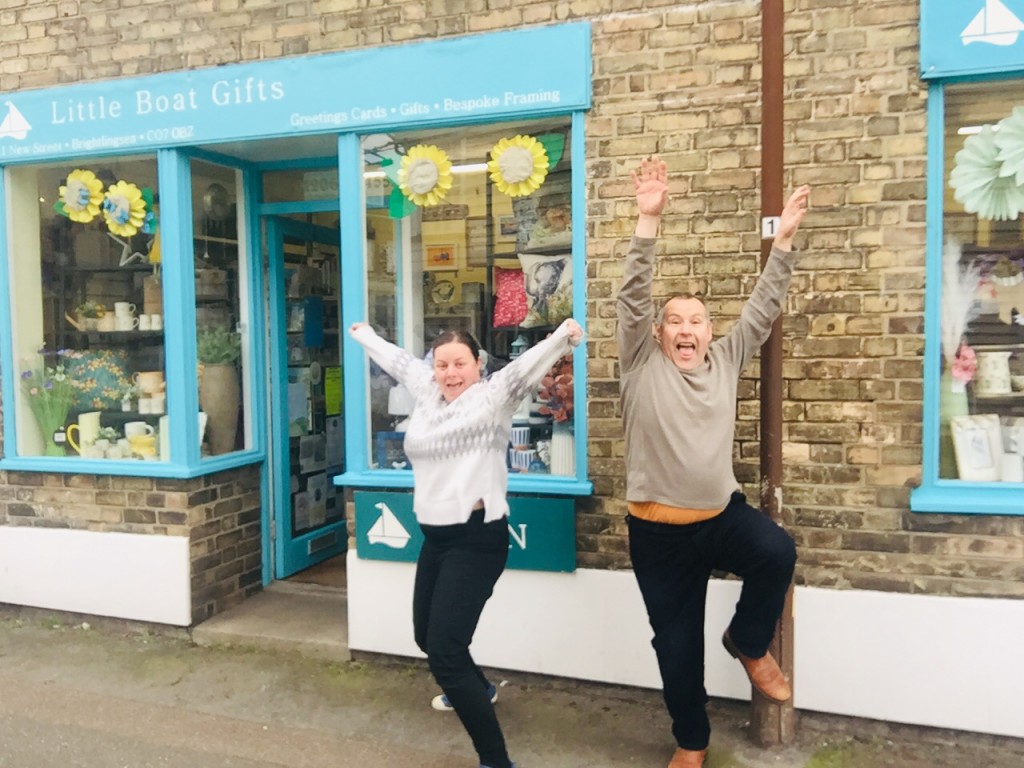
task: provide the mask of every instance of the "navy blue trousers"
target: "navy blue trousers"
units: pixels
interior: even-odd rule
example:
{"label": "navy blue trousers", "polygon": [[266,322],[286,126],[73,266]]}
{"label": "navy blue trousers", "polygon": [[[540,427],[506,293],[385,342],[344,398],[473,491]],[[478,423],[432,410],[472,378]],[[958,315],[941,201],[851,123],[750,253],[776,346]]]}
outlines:
{"label": "navy blue trousers", "polygon": [[414,641],[427,656],[432,673],[470,737],[483,765],[493,768],[511,768],[503,735],[487,690],[488,681],[471,656],[469,648],[483,609],[505,567],[510,542],[506,518],[487,523],[483,522],[484,510],[476,510],[466,524],[437,526],[421,525],[425,538],[417,564],[413,600]]}
{"label": "navy blue trousers", "polygon": [[723,512],[710,520],[684,525],[655,523],[628,516],[631,560],[654,633],[653,642],[662,678],[664,699],[673,724],[671,729],[680,748],[698,750],[708,747],[711,727],[706,712],[707,694],[704,685],[704,627],[707,586],[713,570],[727,571],[743,579],[740,597],[728,629],[733,642],[743,654],[756,659],[768,650],[795,567],[796,551],[792,537],[768,517],[746,503],[745,495],[736,492]]}

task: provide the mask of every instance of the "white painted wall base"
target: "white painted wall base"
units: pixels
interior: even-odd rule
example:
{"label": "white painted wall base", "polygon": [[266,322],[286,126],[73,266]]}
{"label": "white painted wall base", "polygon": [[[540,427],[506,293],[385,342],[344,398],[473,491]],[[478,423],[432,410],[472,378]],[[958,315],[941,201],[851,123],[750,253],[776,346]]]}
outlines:
{"label": "white painted wall base", "polygon": [[[797,588],[795,599],[795,705],[800,709],[1024,738],[1024,718],[1020,717],[1019,694],[1024,688],[1024,668],[1015,663],[1024,634],[1024,601],[921,596],[875,592]],[[646,615],[632,572],[581,569],[571,575],[506,570],[484,614],[473,643],[474,658],[483,666],[652,688],[661,688]],[[351,550],[348,555],[349,644],[353,650],[423,657],[414,644],[411,625],[412,564],[362,560]],[[706,676],[709,695],[748,700],[750,687],[739,665],[726,654],[719,641],[738,597],[739,582],[714,580],[709,587],[706,623]]]}
{"label": "white painted wall base", "polygon": [[191,625],[189,540],[182,537],[24,527],[0,526],[0,602],[34,607],[182,626]]}

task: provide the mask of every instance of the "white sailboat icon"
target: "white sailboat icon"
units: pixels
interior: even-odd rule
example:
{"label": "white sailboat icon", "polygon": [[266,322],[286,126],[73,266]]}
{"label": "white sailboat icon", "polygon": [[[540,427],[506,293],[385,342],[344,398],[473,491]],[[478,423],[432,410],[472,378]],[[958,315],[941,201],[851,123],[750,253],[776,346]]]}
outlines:
{"label": "white sailboat icon", "polygon": [[999,0],[986,0],[984,6],[962,31],[961,36],[964,46],[974,42],[979,42],[1002,46],[1010,46],[1017,42],[1020,32],[1024,30],[1024,23]]}
{"label": "white sailboat icon", "polygon": [[411,537],[390,508],[383,501],[374,505],[376,509],[381,510],[381,515],[371,527],[367,534],[368,541],[373,544],[379,543],[395,549],[404,549]]}
{"label": "white sailboat icon", "polygon": [[11,101],[4,101],[9,110],[1,123],[0,121],[0,137],[8,137],[21,140],[25,138],[32,127],[23,115],[14,105]]}

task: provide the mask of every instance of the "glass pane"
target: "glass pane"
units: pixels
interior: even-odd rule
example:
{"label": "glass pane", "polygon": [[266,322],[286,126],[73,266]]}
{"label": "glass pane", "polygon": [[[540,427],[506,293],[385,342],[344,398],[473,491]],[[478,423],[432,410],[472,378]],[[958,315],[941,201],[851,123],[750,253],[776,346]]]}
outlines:
{"label": "glass pane", "polygon": [[[570,189],[570,125],[567,119],[491,125],[380,137],[364,142],[369,320],[379,334],[422,356],[441,332],[456,328],[471,331],[487,355],[487,371],[498,370],[546,335],[571,314],[573,293],[571,240],[573,220]],[[523,402],[515,417],[515,445],[509,445],[509,470],[574,475],[572,437],[575,421],[572,399],[572,358],[557,366],[534,395]],[[406,393],[371,363],[371,464],[383,468],[407,466],[401,449],[402,425],[409,407]],[[527,164],[539,184],[492,177],[487,165],[494,151],[511,177],[515,172],[513,160]],[[450,185],[442,199],[432,199],[430,167],[422,184],[412,176],[424,158],[451,171],[442,175],[438,190]],[[398,173],[405,163],[408,194],[399,190]]]}
{"label": "glass pane", "polygon": [[154,157],[97,159],[79,164],[50,164],[8,169],[12,261],[12,305],[14,354],[21,376],[17,405],[18,455],[66,455],[109,460],[161,460],[159,428],[166,401],[156,162]]}
{"label": "glass pane", "polygon": [[338,173],[336,167],[297,171],[293,170],[267,171],[262,174],[263,182],[263,201],[270,203],[338,199]]}
{"label": "glass pane", "polygon": [[201,447],[202,456],[219,455],[251,446],[249,398],[250,394],[249,333],[248,279],[240,236],[244,231],[240,218],[241,173],[235,170],[200,161],[191,163],[195,273],[195,280]]}
{"label": "glass pane", "polygon": [[973,481],[1024,482],[1024,231],[1021,214],[1024,208],[1024,156],[1020,137],[1024,128],[1024,83],[1008,82],[951,86],[946,90],[944,231],[940,390],[940,477]]}

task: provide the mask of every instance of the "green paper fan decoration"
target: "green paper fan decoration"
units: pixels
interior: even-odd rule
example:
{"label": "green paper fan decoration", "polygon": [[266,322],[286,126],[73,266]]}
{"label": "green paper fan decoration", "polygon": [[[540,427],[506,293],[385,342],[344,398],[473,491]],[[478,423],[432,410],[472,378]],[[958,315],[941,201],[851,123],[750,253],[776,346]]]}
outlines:
{"label": "green paper fan decoration", "polygon": [[76,169],[69,174],[64,185],[59,187],[59,199],[54,205],[54,209],[59,213],[78,223],[89,223],[99,214],[104,198],[102,181],[98,179],[92,171],[80,169]]}
{"label": "green paper fan decoration", "polygon": [[1011,115],[998,122],[999,130],[995,134],[994,142],[997,148],[997,159],[1001,164],[999,175],[1003,177],[1012,176],[1017,186],[1024,185],[1024,107],[1019,106],[1014,108]]}
{"label": "green paper fan decoration", "polygon": [[962,149],[955,155],[955,165],[950,175],[949,184],[954,190],[954,198],[963,204],[967,212],[976,214],[983,219],[998,220],[1011,220],[1017,218],[1024,206],[1024,190],[1016,184],[1012,177],[1000,175],[1002,164],[998,159],[998,152],[993,127],[986,124],[979,133],[967,138]]}

